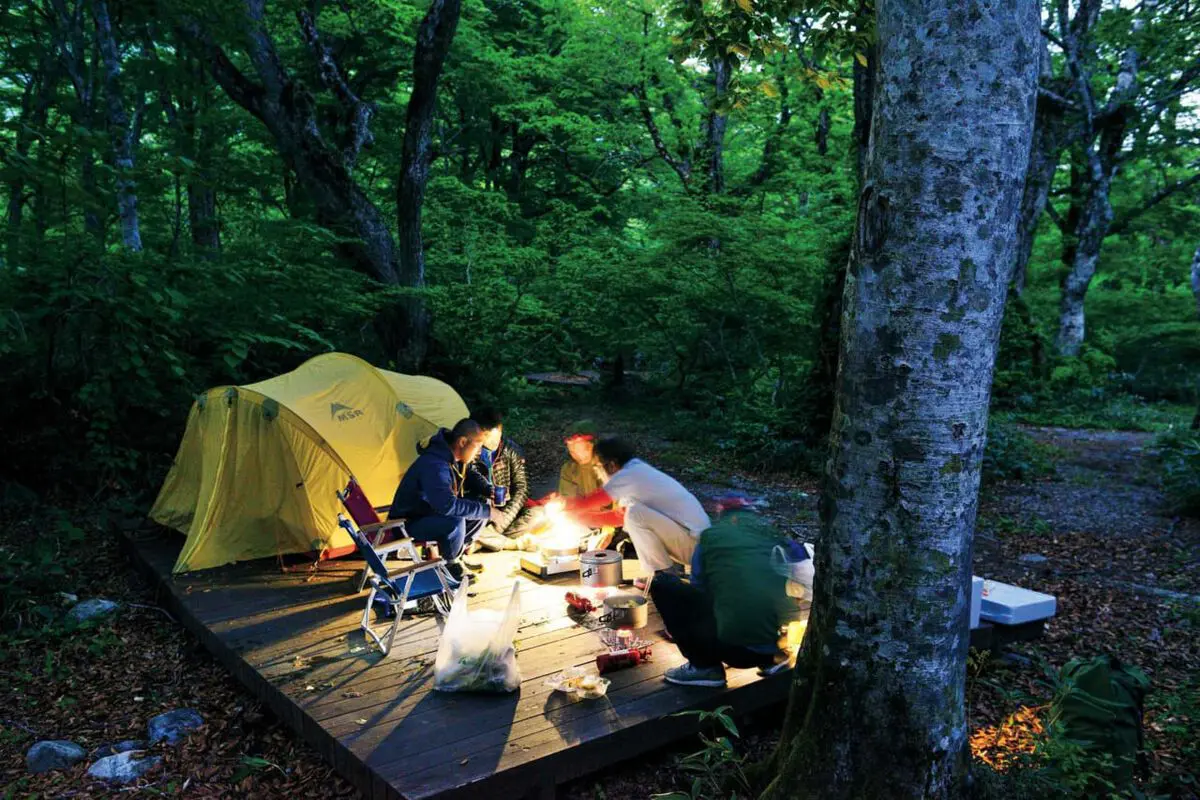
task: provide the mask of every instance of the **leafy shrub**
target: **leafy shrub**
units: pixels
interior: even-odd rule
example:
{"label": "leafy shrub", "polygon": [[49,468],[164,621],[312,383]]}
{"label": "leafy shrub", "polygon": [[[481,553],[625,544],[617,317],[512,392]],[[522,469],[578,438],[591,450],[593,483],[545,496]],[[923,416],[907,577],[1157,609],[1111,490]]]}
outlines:
{"label": "leafy shrub", "polygon": [[1162,472],[1163,487],[1173,512],[1191,516],[1200,516],[1200,432],[1181,429],[1172,429],[1158,438],[1157,444]]}
{"label": "leafy shrub", "polygon": [[9,434],[0,479],[37,489],[53,485],[113,489],[154,483],[176,447],[194,394],[212,385],[249,382],[291,368],[312,355],[349,343],[373,313],[375,301],[365,280],[326,259],[302,252],[291,222],[269,233],[268,247],[229,248],[220,262],[105,252],[81,237],[66,239],[46,251],[37,267],[0,270],[0,370],[6,391],[0,393],[0,428]]}
{"label": "leafy shrub", "polygon": [[1006,418],[993,416],[989,420],[987,441],[983,461],[983,476],[985,480],[1024,480],[1049,474],[1053,468],[1049,450],[1020,429]]}

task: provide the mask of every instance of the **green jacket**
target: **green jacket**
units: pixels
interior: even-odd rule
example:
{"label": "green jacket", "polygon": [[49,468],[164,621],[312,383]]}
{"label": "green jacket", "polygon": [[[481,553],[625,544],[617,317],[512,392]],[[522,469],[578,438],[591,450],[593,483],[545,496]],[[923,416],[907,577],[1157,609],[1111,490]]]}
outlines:
{"label": "green jacket", "polygon": [[708,592],[713,602],[718,638],[724,643],[749,647],[767,646],[777,643],[790,601],[786,593],[786,579],[771,568],[771,555],[774,548],[785,541],[784,536],[753,512],[739,511],[725,514],[701,535],[693,563],[693,582]]}
{"label": "green jacket", "polygon": [[564,497],[583,497],[602,487],[608,478],[601,467],[594,461],[588,464],[580,464],[569,458],[563,465],[560,471],[558,487],[558,493]]}

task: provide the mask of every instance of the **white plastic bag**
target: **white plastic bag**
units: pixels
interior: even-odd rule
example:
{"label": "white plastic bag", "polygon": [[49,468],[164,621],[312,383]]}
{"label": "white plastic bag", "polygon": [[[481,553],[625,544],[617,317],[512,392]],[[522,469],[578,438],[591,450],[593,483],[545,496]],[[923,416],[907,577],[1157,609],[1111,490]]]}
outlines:
{"label": "white plastic bag", "polygon": [[468,579],[464,579],[455,595],[442,635],[434,667],[434,689],[447,692],[509,692],[517,689],[521,682],[514,644],[521,613],[520,608],[519,582],[515,582],[508,606],[504,611],[482,610],[468,611],[467,604]]}
{"label": "white plastic bag", "polygon": [[801,561],[790,561],[784,547],[780,545],[775,546],[772,552],[771,559],[772,568],[778,574],[787,579],[786,589],[788,596],[796,599],[811,598],[814,578],[813,549],[807,542],[804,546],[809,557]]}

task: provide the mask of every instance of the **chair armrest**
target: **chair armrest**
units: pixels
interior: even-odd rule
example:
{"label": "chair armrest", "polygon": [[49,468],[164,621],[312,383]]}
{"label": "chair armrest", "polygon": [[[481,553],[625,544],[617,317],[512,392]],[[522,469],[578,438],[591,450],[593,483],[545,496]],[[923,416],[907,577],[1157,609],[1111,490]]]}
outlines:
{"label": "chair armrest", "polygon": [[367,536],[396,528],[403,528],[405,524],[404,520],[397,519],[395,520],[386,520],[374,523],[358,526],[360,531]]}
{"label": "chair armrest", "polygon": [[383,556],[401,549],[409,547],[414,544],[413,540],[403,538],[372,548],[378,555]]}
{"label": "chair armrest", "polygon": [[393,570],[389,570],[389,578],[399,577],[404,575],[437,565],[442,563],[442,559],[438,558],[427,561],[415,562],[411,562]]}

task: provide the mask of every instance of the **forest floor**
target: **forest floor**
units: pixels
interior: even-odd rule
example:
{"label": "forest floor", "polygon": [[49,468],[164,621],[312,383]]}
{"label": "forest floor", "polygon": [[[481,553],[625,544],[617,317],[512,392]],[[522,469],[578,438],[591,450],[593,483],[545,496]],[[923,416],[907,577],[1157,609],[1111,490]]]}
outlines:
{"label": "forest floor", "polygon": [[[969,701],[975,753],[991,760],[1028,738],[1021,730],[1050,697],[1046,671],[1074,657],[1110,652],[1146,670],[1155,688],[1147,702],[1146,728],[1153,777],[1148,788],[1179,798],[1196,797],[1193,772],[1200,760],[1195,734],[1200,705],[1200,523],[1164,517],[1149,434],[1030,427],[1029,432],[1053,454],[1055,474],[1033,482],[998,483],[984,488],[976,543],[976,574],[1055,594],[1059,610],[1041,640],[1012,646],[1004,655],[971,659]],[[165,794],[193,797],[355,797],[357,792],[244,691],[185,631],[154,605],[153,595],[126,564],[114,536],[96,535],[63,561],[73,565],[61,588],[81,597],[107,597],[127,604],[119,614],[73,635],[46,632],[0,642],[0,778],[3,797],[90,797]],[[743,472],[726,453],[657,436],[652,425],[633,423],[624,412],[594,410],[598,424],[631,434],[649,460],[673,472],[702,496],[730,486],[766,495],[771,517],[811,542],[818,533],[815,478]],[[203,713],[208,724],[179,748],[160,748],[165,764],[136,787],[119,792],[88,781],[83,764],[67,772],[28,776],[23,753],[38,739],[71,739],[89,748],[118,740],[143,737],[147,719],[162,710],[191,707]],[[560,795],[572,799],[641,798],[690,786],[676,765],[678,755],[696,748],[696,743],[647,757],[564,787]],[[552,484],[560,456],[564,412],[539,412],[513,432],[525,446],[535,486]],[[752,759],[768,753],[775,743],[775,720],[764,719],[745,727],[738,747]],[[37,533],[32,520],[0,520],[0,554]]]}

